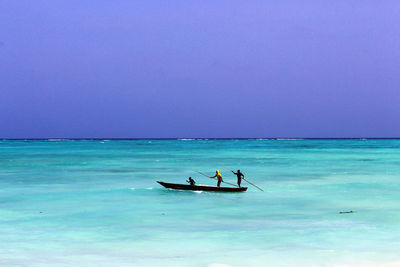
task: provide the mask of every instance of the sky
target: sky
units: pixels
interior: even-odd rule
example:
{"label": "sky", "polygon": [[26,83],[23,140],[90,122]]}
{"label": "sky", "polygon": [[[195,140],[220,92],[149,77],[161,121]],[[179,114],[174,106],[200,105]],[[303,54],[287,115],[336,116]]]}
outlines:
{"label": "sky", "polygon": [[54,0],[50,1],[0,0],[0,138],[179,138],[188,137],[231,138],[294,137],[303,138],[354,137],[400,137],[400,1],[343,0],[331,1],[288,0],[282,1],[255,1],[216,0],[190,1]]}

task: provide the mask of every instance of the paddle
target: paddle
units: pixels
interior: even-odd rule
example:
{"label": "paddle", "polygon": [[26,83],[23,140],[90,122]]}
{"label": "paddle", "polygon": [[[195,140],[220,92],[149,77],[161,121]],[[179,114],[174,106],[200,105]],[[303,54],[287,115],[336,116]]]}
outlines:
{"label": "paddle", "polygon": [[[264,192],[265,191],[256,185],[250,182],[243,177],[242,179],[244,180],[251,185],[252,185],[260,190]],[[223,164],[222,164],[224,167],[232,172],[235,172],[229,168]]]}
{"label": "paddle", "polygon": [[[212,177],[211,177],[201,172],[198,171],[194,171],[200,174],[209,178],[216,179],[218,178]],[[237,187],[237,185],[229,183],[228,182],[222,181],[224,183]]]}

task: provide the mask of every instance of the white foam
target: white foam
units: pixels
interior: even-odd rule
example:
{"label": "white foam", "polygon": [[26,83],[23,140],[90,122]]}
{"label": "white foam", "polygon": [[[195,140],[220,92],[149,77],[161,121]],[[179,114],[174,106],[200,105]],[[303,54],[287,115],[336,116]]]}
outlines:
{"label": "white foam", "polygon": [[136,189],[133,187],[129,189],[134,190]]}
{"label": "white foam", "polygon": [[284,140],[304,140],[304,139],[290,138],[279,138],[275,140],[281,140],[279,141]]}
{"label": "white foam", "polygon": [[207,266],[209,267],[231,267],[231,265],[218,263],[212,263]]}
{"label": "white foam", "polygon": [[149,190],[152,190],[154,188],[152,187],[149,187],[145,189]]}

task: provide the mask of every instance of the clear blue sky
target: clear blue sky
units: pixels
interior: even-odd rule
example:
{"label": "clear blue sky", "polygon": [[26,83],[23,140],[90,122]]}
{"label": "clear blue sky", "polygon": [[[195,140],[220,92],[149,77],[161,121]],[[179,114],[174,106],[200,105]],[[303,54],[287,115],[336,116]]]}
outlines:
{"label": "clear blue sky", "polygon": [[62,1],[0,0],[0,138],[92,137],[166,137],[400,137],[400,1],[341,0],[337,1],[232,1],[104,1],[68,0]]}

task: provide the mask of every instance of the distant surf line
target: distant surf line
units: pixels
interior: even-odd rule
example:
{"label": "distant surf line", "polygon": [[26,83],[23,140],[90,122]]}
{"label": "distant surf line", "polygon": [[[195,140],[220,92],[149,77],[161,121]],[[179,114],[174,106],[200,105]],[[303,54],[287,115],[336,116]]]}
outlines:
{"label": "distant surf line", "polygon": [[279,141],[290,140],[351,140],[400,140],[400,137],[339,137],[307,137],[303,138],[299,137],[275,137],[271,138],[265,137],[266,138],[261,137],[247,138],[210,138],[212,137],[206,138],[109,138],[111,137],[103,138],[99,138],[94,138],[0,138],[1,141],[53,141],[53,142],[57,141],[61,142],[63,141],[78,140],[89,140],[106,141],[119,140],[123,141],[132,140],[180,140],[184,141],[191,140],[275,140]]}

